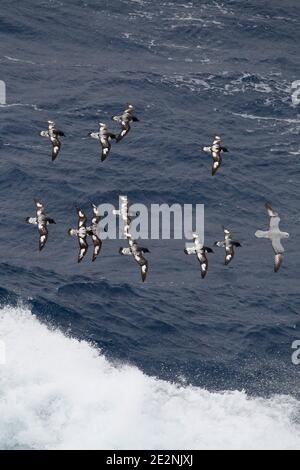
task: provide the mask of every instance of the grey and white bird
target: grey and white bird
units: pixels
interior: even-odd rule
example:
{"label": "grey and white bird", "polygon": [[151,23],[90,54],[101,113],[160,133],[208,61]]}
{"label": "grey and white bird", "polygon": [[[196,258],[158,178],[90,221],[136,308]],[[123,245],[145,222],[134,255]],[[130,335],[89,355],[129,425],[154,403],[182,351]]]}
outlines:
{"label": "grey and white bird", "polygon": [[221,139],[219,136],[215,136],[212,146],[204,147],[203,146],[203,151],[207,153],[211,153],[213,161],[212,170],[212,176],[214,176],[218,170],[222,163],[222,155],[224,152],[228,152],[228,149],[222,146],[221,143]]}
{"label": "grey and white bird", "polygon": [[265,207],[266,207],[268,214],[270,218],[269,231],[262,231],[260,230],[256,231],[255,236],[258,238],[265,238],[271,241],[275,256],[274,271],[277,273],[282,265],[283,257],[285,250],[281,242],[281,240],[290,238],[290,234],[286,232],[281,232],[279,225],[281,220],[278,213],[272,209],[270,204],[266,203]]}
{"label": "grey and white bird", "polygon": [[212,249],[203,245],[203,244],[200,240],[199,235],[194,233],[193,236],[193,244],[186,244],[186,247],[184,251],[186,255],[196,255],[200,265],[202,279],[204,279],[208,271],[208,261],[207,254],[210,253],[214,253]]}
{"label": "grey and white bird", "polygon": [[118,142],[120,142],[129,132],[131,128],[131,123],[134,122],[139,122],[139,119],[133,114],[134,112],[134,106],[130,104],[127,105],[129,106],[125,110],[122,115],[118,116],[113,116],[112,119],[117,122],[121,124],[122,128],[122,129],[116,140]]}
{"label": "grey and white bird", "polygon": [[242,246],[239,242],[232,239],[232,234],[230,230],[224,227],[223,226],[224,235],[224,239],[223,241],[215,242],[215,246],[225,248],[225,265],[227,265],[231,262],[234,257],[235,253],[234,248],[236,247],[240,247]]}
{"label": "grey and white bird", "polygon": [[37,225],[39,233],[39,250],[41,251],[44,247],[47,241],[48,237],[48,231],[47,226],[50,224],[55,224],[56,222],[45,214],[45,207],[43,203],[39,200],[35,199],[36,211],[36,217],[28,217],[24,220],[29,224]]}
{"label": "grey and white bird", "polygon": [[99,141],[101,145],[102,150],[101,153],[101,161],[103,162],[108,156],[110,152],[111,148],[111,140],[113,139],[117,139],[117,136],[114,134],[109,132],[107,125],[103,123],[99,123],[99,132],[92,132],[88,134],[90,137]]}
{"label": "grey and white bird", "polygon": [[63,132],[57,129],[54,121],[48,121],[48,130],[46,131],[40,131],[39,134],[42,138],[43,137],[49,138],[52,144],[52,161],[54,161],[57,157],[60,151],[61,147],[60,137],[64,137],[65,135]]}
{"label": "grey and white bird", "polygon": [[139,247],[137,241],[133,239],[133,238],[130,233],[127,233],[127,238],[129,246],[124,248],[121,247],[119,250],[119,253],[124,256],[132,256],[139,266],[140,265],[142,282],[145,282],[149,268],[149,266],[148,262],[144,256],[145,253],[150,253],[150,251],[146,248]]}

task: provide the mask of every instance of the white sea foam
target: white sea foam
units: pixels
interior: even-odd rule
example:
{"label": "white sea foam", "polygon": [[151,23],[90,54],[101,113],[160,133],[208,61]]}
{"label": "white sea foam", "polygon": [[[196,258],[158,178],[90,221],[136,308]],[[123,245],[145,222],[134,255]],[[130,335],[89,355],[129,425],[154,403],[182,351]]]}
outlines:
{"label": "white sea foam", "polygon": [[60,332],[51,330],[41,323],[26,309],[5,307],[0,312],[0,341],[5,343],[7,365],[0,365],[0,449],[24,448],[43,449],[94,449],[98,448],[117,449],[169,449],[252,448],[269,448],[300,449],[300,428],[296,421],[299,416],[299,402],[290,397],[278,396],[268,400],[248,398],[245,393],[237,392],[211,393],[200,388],[179,386],[149,377],[136,368],[129,366],[113,366],[98,350],[87,343],[69,338]]}

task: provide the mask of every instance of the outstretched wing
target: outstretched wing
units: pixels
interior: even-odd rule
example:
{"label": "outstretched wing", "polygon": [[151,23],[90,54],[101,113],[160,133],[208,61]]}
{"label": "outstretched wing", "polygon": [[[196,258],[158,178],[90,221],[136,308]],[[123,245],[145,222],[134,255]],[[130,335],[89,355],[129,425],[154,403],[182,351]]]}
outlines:
{"label": "outstretched wing", "polygon": [[143,251],[143,249],[139,247],[136,241],[129,234],[128,239],[129,247],[130,247],[132,254],[135,260],[139,265],[141,268],[141,276],[143,283],[146,279],[146,277],[149,269],[148,262],[144,256]]}
{"label": "outstretched wing", "polygon": [[88,245],[87,242],[86,237],[87,236],[83,237],[78,236],[79,247],[78,262],[79,263],[80,263],[86,254],[88,249]]}
{"label": "outstretched wing", "polygon": [[258,230],[255,232],[255,236],[258,238],[270,238],[270,234],[269,231],[266,231]]}
{"label": "outstretched wing", "polygon": [[52,138],[52,161],[54,161],[57,157],[59,153],[61,148],[61,144],[58,138],[56,136],[53,140]]}
{"label": "outstretched wing", "polygon": [[102,148],[101,159],[102,162],[105,161],[108,156],[111,149],[111,145],[108,139],[103,139],[103,138],[100,140]]}
{"label": "outstretched wing", "polygon": [[149,268],[148,261],[144,258],[143,257],[144,261],[142,265],[140,263],[141,269],[141,274],[142,282],[145,282]]}
{"label": "outstretched wing", "polygon": [[275,211],[273,209],[270,204],[266,203],[265,207],[266,207],[268,214],[270,218],[270,231],[279,230],[280,219],[279,214]]}
{"label": "outstretched wing", "polygon": [[278,213],[275,211],[273,209],[269,203],[266,203],[265,206],[267,210],[268,214],[270,217],[274,217],[278,216]]}
{"label": "outstretched wing", "polygon": [[148,262],[144,256],[143,255],[142,251],[139,250],[133,254],[135,260],[139,265],[141,268],[141,275],[143,283],[145,281],[148,270]]}
{"label": "outstretched wing", "polygon": [[35,217],[28,217],[25,219],[26,223],[31,224],[32,224],[36,225],[37,223],[37,218]]}
{"label": "outstretched wing", "polygon": [[113,116],[112,119],[113,121],[121,123],[122,121],[122,116],[121,115],[119,116]]}
{"label": "outstretched wing", "polygon": [[272,241],[272,246],[275,253],[276,254],[282,254],[286,251],[285,250],[281,242],[281,239],[278,237],[274,237],[270,240]]}
{"label": "outstretched wing", "polygon": [[102,246],[102,241],[97,235],[93,234],[92,237],[92,239],[94,247],[93,256],[92,261],[94,262],[99,254],[101,250]]}
{"label": "outstretched wing", "polygon": [[132,254],[131,249],[127,247],[126,248],[122,248],[122,246],[119,250],[119,254],[123,255],[124,256],[132,256]]}
{"label": "outstretched wing", "polygon": [[91,132],[87,135],[90,137],[94,139],[100,140],[100,135],[98,131],[98,133],[94,132]]}
{"label": "outstretched wing", "polygon": [[40,200],[36,199],[33,201],[35,201],[36,209],[37,218],[44,214],[45,210],[45,206],[44,205]]}
{"label": "outstretched wing", "polygon": [[130,124],[128,120],[122,120],[121,125],[122,125],[122,129],[120,133],[117,137],[116,141],[119,142],[129,133],[130,129],[131,129]]}
{"label": "outstretched wing", "polygon": [[187,247],[184,249],[184,253],[187,255],[197,254],[196,253],[196,248],[194,247],[185,246]]}
{"label": "outstretched wing", "polygon": [[214,176],[220,167],[222,163],[222,158],[219,150],[218,152],[214,151],[213,151],[212,154],[213,161],[212,168],[212,176]]}
{"label": "outstretched wing", "polygon": [[79,208],[77,208],[78,222],[78,229],[79,229],[86,226],[86,222],[87,220],[85,213]]}
{"label": "outstretched wing", "polygon": [[57,129],[55,129],[54,131],[53,129],[53,134],[56,136],[61,137],[65,137],[65,133]]}
{"label": "outstretched wing", "polygon": [[40,131],[39,134],[42,138],[43,137],[49,138],[50,136],[49,137],[49,132],[47,131]]}
{"label": "outstretched wing", "polygon": [[96,225],[99,224],[99,223],[101,219],[98,209],[98,207],[94,204],[92,204],[93,216],[92,221],[92,225]]}
{"label": "outstretched wing", "polygon": [[41,251],[44,247],[47,241],[48,237],[48,232],[47,228],[46,223],[40,223],[38,224],[39,236],[40,234],[39,241],[39,251]]}
{"label": "outstretched wing", "polygon": [[208,261],[207,257],[204,252],[203,254],[198,253],[197,256],[198,260],[200,264],[201,274],[202,279],[204,279],[207,273],[208,269]]}
{"label": "outstretched wing", "polygon": [[231,238],[232,232],[230,230],[223,226],[223,229],[225,240],[227,240]]}
{"label": "outstretched wing", "polygon": [[225,247],[225,265],[227,265],[231,262],[234,257],[235,251],[234,253],[234,248],[233,244],[229,244],[231,245]]}
{"label": "outstretched wing", "polygon": [[283,259],[283,255],[280,253],[275,255],[274,271],[277,273],[279,271],[282,264]]}

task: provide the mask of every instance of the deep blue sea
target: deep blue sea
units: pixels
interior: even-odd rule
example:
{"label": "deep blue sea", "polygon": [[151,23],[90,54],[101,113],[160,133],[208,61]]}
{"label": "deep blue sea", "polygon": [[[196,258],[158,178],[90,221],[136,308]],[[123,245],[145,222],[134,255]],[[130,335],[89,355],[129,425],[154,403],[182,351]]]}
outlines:
{"label": "deep blue sea", "polygon": [[[0,449],[65,449],[98,448],[121,449],[300,448],[299,366],[292,365],[292,343],[300,338],[300,269],[299,160],[300,106],[292,102],[292,84],[300,78],[299,45],[300,37],[299,0],[229,0],[225,1],[91,0],[2,0],[0,22],[0,79],[6,82],[8,102],[0,107],[0,265],[1,283],[0,338],[6,349],[6,363],[0,366]],[[67,229],[76,223],[76,206],[89,212],[90,202],[118,204],[119,194],[127,194],[133,203],[205,204],[205,240],[208,247],[222,238],[222,224],[230,227],[242,245],[229,268],[224,266],[224,252],[218,248],[211,257],[207,278],[202,281],[196,258],[183,255],[184,241],[148,240],[150,270],[146,284],[142,284],[135,261],[118,256],[119,241],[105,241],[98,261],[90,263],[91,252],[81,264],[77,265],[77,243],[67,235]],[[122,142],[114,146],[108,159],[101,164],[98,145],[86,137],[102,121],[117,129],[110,116],[120,113],[128,102],[134,104],[140,120]],[[255,239],[254,232],[268,226],[265,202],[270,201],[281,217],[281,227],[292,235],[285,243],[284,265],[278,274],[273,273],[273,252],[269,242]],[[44,251],[38,252],[38,232],[23,221],[35,213],[33,198],[43,199],[49,215],[56,219]],[[59,158],[52,164],[49,142],[38,135],[50,118],[66,133]],[[216,177],[211,176],[211,157],[199,151],[218,133],[229,150]]]}

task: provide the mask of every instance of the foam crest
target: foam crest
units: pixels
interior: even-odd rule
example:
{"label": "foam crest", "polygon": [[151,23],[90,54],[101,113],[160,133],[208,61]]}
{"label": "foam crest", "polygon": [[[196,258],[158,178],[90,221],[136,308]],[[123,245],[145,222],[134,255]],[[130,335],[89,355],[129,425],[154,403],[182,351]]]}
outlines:
{"label": "foam crest", "polygon": [[183,387],[146,376],[139,369],[126,365],[114,366],[94,347],[88,343],[67,337],[59,331],[49,329],[25,308],[4,307],[0,312],[0,339],[6,346],[6,365],[0,365],[0,449],[7,449],[187,449],[233,448],[292,449],[300,448],[300,429],[296,419],[299,415],[299,402],[291,397],[278,396],[268,400],[258,398],[251,399],[241,392],[212,393],[196,387]]}

